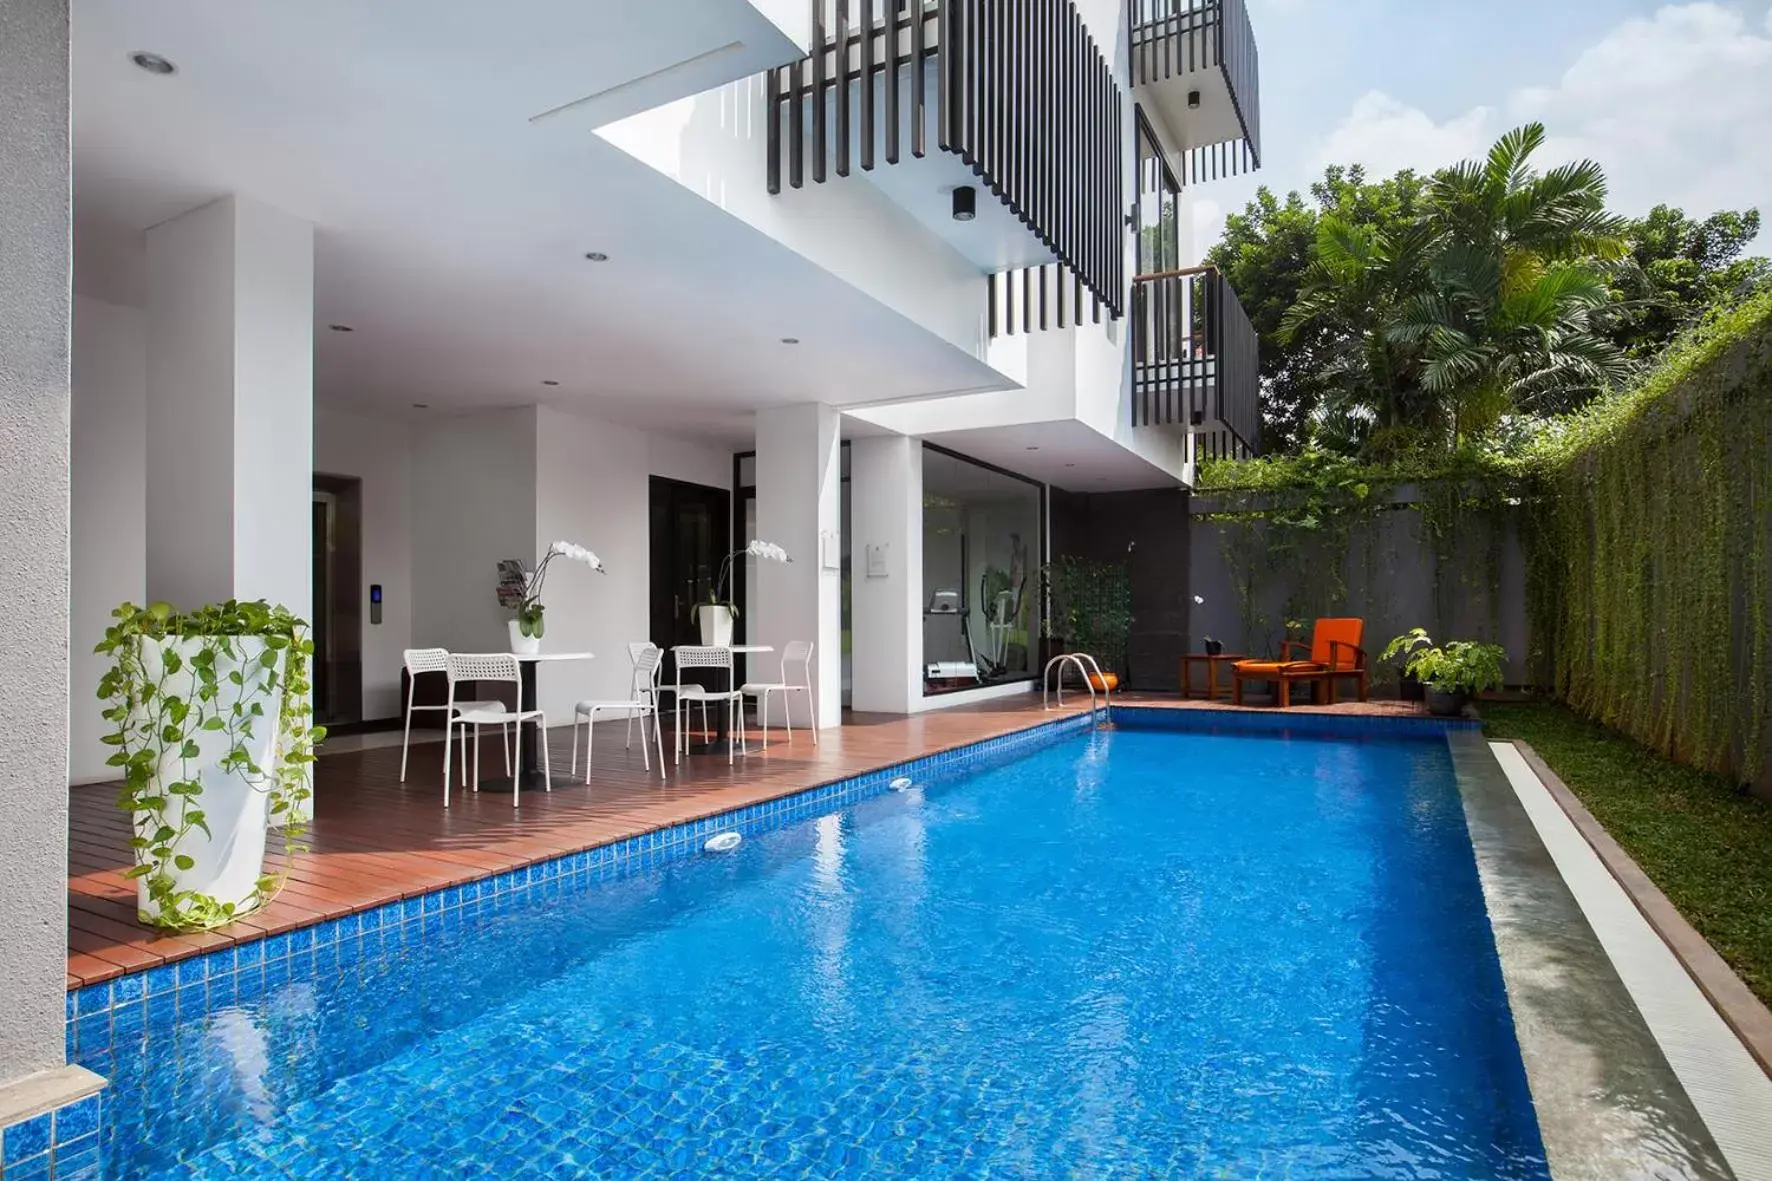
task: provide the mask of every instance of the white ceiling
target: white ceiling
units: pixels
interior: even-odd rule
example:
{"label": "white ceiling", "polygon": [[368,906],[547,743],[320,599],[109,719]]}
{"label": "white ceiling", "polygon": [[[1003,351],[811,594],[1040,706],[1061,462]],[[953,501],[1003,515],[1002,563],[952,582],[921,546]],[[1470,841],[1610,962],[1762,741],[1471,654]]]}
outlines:
{"label": "white ceiling", "polygon": [[[141,231],[230,192],[246,194],[315,223],[316,236],[316,399],[332,406],[409,414],[411,402],[429,402],[434,413],[541,401],[637,425],[745,441],[756,407],[816,399],[840,404],[1003,385],[996,372],[589,133],[565,135],[532,118],[581,101],[613,115],[683,61],[738,76],[791,53],[780,33],[743,0],[528,0],[494,5],[463,0],[229,0],[82,0],[73,7],[76,288],[117,302],[141,302]],[[127,61],[136,49],[161,54],[179,66],[173,77],[154,77]],[[585,251],[607,252],[606,263],[586,262]]]}
{"label": "white ceiling", "polygon": [[987,428],[934,433],[924,436],[930,442],[1069,491],[1102,492],[1177,486],[1174,477],[1075,418]]}

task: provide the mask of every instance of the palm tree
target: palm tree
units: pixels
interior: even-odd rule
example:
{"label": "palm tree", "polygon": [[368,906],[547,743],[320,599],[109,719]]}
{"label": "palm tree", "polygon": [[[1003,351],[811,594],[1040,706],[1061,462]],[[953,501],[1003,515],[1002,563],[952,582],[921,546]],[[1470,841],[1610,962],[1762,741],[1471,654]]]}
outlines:
{"label": "palm tree", "polygon": [[1629,362],[1599,332],[1595,317],[1611,300],[1604,276],[1591,260],[1620,258],[1627,250],[1625,220],[1607,212],[1605,173],[1591,160],[1564,165],[1541,175],[1530,169],[1530,158],[1546,139],[1543,125],[1534,123],[1506,133],[1483,160],[1466,162],[1437,174],[1424,195],[1423,224],[1434,242],[1426,288],[1403,299],[1385,333],[1389,342],[1421,349],[1421,387],[1450,406],[1453,445],[1465,434],[1489,426],[1510,408],[1542,412],[1572,408],[1629,372]]}
{"label": "palm tree", "polygon": [[1379,226],[1356,224],[1330,214],[1318,222],[1315,257],[1303,277],[1298,298],[1281,320],[1279,332],[1288,345],[1311,333],[1319,344],[1326,387],[1315,414],[1318,430],[1345,441],[1363,440],[1374,430],[1422,425],[1414,420],[1421,400],[1409,396],[1419,385],[1420,348],[1391,337],[1387,331],[1401,303],[1420,289],[1431,235],[1423,224],[1392,233]]}

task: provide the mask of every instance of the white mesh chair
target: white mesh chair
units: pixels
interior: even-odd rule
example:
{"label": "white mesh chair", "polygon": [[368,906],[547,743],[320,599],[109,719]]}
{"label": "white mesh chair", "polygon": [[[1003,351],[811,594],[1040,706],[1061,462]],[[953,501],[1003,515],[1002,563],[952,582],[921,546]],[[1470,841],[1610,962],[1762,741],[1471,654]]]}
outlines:
{"label": "white mesh chair", "polygon": [[593,725],[599,712],[624,711],[628,717],[630,734],[633,719],[637,717],[641,720],[643,766],[650,771],[646,729],[650,719],[658,755],[660,778],[666,778],[658,704],[658,677],[663,658],[663,650],[651,645],[644,645],[635,662],[632,697],[624,701],[588,700],[578,702],[574,707],[572,763],[569,773],[576,774],[579,720],[583,718],[586,744],[586,767],[584,782],[589,785],[594,737]]}
{"label": "white mesh chair", "polygon": [[707,704],[724,703],[728,710],[729,730],[737,735],[736,742],[728,742],[728,763],[732,764],[735,745],[742,745],[744,738],[743,693],[737,689],[713,690],[683,679],[684,669],[711,668],[724,670],[728,687],[733,684],[733,653],[729,647],[681,646],[674,649],[677,679],[675,684],[676,760],[679,765],[687,742],[684,713],[687,705],[697,702],[702,704],[705,720]]}
{"label": "white mesh chair", "polygon": [[[440,648],[404,649],[403,660],[408,676],[408,697],[405,714],[400,781],[406,780],[412,714],[416,711],[442,711],[451,715],[446,729],[460,724],[454,716],[460,709],[471,707],[478,711],[505,709],[502,702],[471,702],[436,705],[415,705],[415,695],[417,676],[425,674],[446,674],[449,655],[446,649]],[[500,725],[505,747],[507,774],[510,764],[508,716]],[[463,759],[462,767],[464,780],[466,775],[465,725],[464,730]]]}
{"label": "white mesh chair", "polygon": [[[767,745],[769,699],[772,694],[781,694],[784,699],[784,714],[789,740],[791,742],[791,694],[804,692],[808,705],[813,743],[818,745],[818,734],[814,701],[811,685],[810,666],[814,645],[807,641],[791,641],[786,645],[782,655],[780,680],[775,682],[748,682],[741,686],[741,693],[758,699],[758,716],[763,732],[763,742]],[[797,670],[798,680],[793,679]]]}
{"label": "white mesh chair", "polygon": [[[520,701],[521,675],[516,657],[507,653],[489,654],[450,654],[447,663],[450,708],[456,712],[455,692],[457,684],[464,681],[506,683],[517,687]],[[545,713],[540,709],[509,711],[500,702],[495,708],[489,704],[471,703],[453,714],[457,722],[476,725],[514,723],[519,727],[526,721],[533,722],[538,728],[537,738],[543,764],[545,789],[551,792],[551,773],[548,754]],[[512,774],[512,806],[517,807],[522,774],[520,741]],[[444,789],[444,807],[449,807],[450,779],[449,737],[452,728],[446,734]],[[478,792],[479,765],[476,730],[476,747],[471,787]],[[464,787],[470,783],[464,774]]]}

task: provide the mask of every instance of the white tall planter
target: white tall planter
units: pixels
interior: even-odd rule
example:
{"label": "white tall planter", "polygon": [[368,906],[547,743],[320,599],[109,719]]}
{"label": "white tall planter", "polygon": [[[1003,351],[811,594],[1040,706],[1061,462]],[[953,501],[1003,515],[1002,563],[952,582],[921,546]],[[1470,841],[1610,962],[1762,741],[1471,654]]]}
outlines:
{"label": "white tall planter", "polygon": [[[179,892],[192,891],[243,910],[253,903],[264,868],[269,805],[278,765],[281,695],[287,653],[280,651],[274,668],[276,691],[264,690],[266,641],[259,637],[235,637],[233,656],[218,655],[215,666],[220,686],[219,701],[205,704],[204,713],[220,712],[227,721],[237,698],[249,713],[257,703],[264,712],[252,720],[252,736],[244,742],[248,755],[261,771],[256,777],[244,769],[225,770],[219,765],[234,743],[228,731],[191,730],[199,754],[187,761],[176,747],[165,752],[152,785],[158,795],[172,784],[188,778],[199,780],[204,788],[200,797],[170,796],[165,823],[181,828],[180,808],[202,810],[208,833],[192,827],[175,849],[195,862],[188,870],[169,863],[166,868]],[[198,682],[190,659],[215,640],[211,638],[143,639],[141,657],[146,684],[162,684],[164,693],[189,700],[194,697]],[[138,879],[138,907],[150,918],[160,915],[144,877]],[[166,651],[177,651],[183,667],[163,677]],[[231,685],[229,673],[240,671],[245,685]],[[145,814],[136,813],[138,827]]]}
{"label": "white tall planter", "polygon": [[728,606],[703,603],[698,606],[697,614],[703,646],[731,646],[733,630],[733,614]]}

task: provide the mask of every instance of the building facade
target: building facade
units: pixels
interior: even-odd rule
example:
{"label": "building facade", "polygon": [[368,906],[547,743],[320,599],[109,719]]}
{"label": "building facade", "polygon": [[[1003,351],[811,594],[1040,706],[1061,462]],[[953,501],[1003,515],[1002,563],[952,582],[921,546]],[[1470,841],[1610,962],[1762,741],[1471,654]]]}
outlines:
{"label": "building facade", "polygon": [[[7,630],[0,648],[0,704],[13,727],[0,759],[0,915],[9,930],[0,983],[17,1019],[0,1026],[0,1080],[36,1088],[0,1114],[73,1102],[97,1084],[63,1068],[67,785],[108,779],[92,648],[116,602],[268,598],[314,620],[323,640],[316,706],[329,721],[368,728],[400,714],[402,649],[502,650],[508,621],[492,593],[497,564],[568,538],[599,553],[609,577],[550,579],[547,643],[608,654],[589,671],[543,673],[540,704],[564,720],[574,699],[626,691],[625,644],[693,640],[692,605],[714,595],[738,602],[744,637],[775,647],[812,639],[818,724],[841,725],[845,709],[908,713],[1031,688],[1041,655],[1041,570],[1100,498],[1179,496],[1203,458],[1259,452],[1256,336],[1223,276],[1194,266],[1193,190],[1260,164],[1259,69],[1244,0],[695,0],[674,6],[540,0],[522,6],[309,4],[16,0],[0,8],[0,340],[0,527]],[[792,563],[744,562],[719,586],[720,559],[753,538],[781,544]]]}

